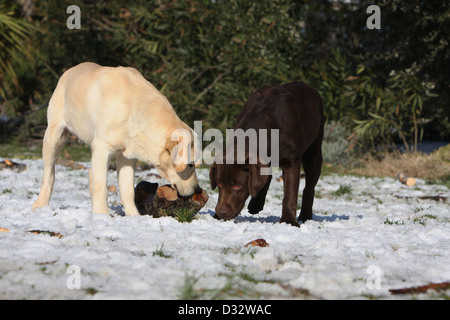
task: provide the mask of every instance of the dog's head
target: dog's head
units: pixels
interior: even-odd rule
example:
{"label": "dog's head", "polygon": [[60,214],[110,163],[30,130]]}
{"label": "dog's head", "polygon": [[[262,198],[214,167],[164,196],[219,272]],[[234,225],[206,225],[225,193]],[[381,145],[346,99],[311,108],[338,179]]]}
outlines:
{"label": "dog's head", "polygon": [[213,163],[210,169],[210,182],[213,190],[218,186],[219,197],[216,209],[216,215],[220,218],[226,220],[232,219],[238,216],[243,208],[249,195],[256,197],[259,192],[265,185],[269,177],[268,175],[261,175],[261,164],[219,164]]}
{"label": "dog's head", "polygon": [[181,196],[185,197],[189,197],[201,191],[201,189],[198,183],[195,168],[195,160],[199,158],[195,156],[195,152],[199,152],[198,140],[194,131],[189,128],[182,128],[173,131],[171,137],[167,140],[166,145],[160,156],[160,164],[157,168],[160,174],[170,182],[176,189]]}

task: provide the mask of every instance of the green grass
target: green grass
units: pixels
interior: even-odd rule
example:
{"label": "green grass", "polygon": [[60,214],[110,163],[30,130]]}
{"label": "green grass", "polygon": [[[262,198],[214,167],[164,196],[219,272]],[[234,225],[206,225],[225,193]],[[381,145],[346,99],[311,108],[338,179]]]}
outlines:
{"label": "green grass", "polygon": [[427,180],[427,184],[434,184],[446,186],[449,190],[450,188],[450,175],[444,175],[440,177],[440,178],[432,180]]}
{"label": "green grass", "polygon": [[34,159],[41,158],[41,152],[42,146],[38,145],[30,147],[14,143],[8,144],[0,144],[0,158],[13,158],[30,159]]}
{"label": "green grass", "polygon": [[395,220],[387,218],[384,222],[384,224],[389,225],[404,225],[405,223],[404,221],[400,220]]}
{"label": "green grass", "polygon": [[152,256],[158,256],[164,258],[171,258],[172,256],[172,254],[169,254],[164,251],[164,246],[162,243],[161,246],[154,251],[152,252]]}
{"label": "green grass", "polygon": [[194,210],[189,208],[179,208],[174,211],[174,214],[175,218],[178,222],[185,223],[189,223],[193,221],[197,212],[197,211]]}
{"label": "green grass", "polygon": [[337,196],[341,196],[347,194],[351,194],[352,190],[352,187],[349,185],[340,185],[338,189],[332,193],[333,195]]}
{"label": "green grass", "polygon": [[185,275],[184,283],[183,284],[180,288],[179,297],[180,300],[195,300],[200,299],[200,294],[196,291],[194,287],[198,280],[199,279],[189,275]]}
{"label": "green grass", "polygon": [[[30,147],[25,145],[14,143],[8,144],[0,144],[0,157],[3,158],[33,159],[40,159],[42,156],[42,143],[40,143]],[[59,156],[63,158],[65,154],[65,150],[69,154],[72,160],[77,161],[90,161],[91,157],[90,149],[87,145],[81,144],[74,142],[69,142],[63,146]]]}

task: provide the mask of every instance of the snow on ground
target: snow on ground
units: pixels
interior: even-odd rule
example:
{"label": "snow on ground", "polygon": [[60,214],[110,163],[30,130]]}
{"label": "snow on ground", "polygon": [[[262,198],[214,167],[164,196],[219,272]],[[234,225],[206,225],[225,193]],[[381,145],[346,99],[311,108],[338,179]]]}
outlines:
{"label": "snow on ground", "polygon": [[[448,202],[418,199],[422,196],[450,196],[450,190],[444,186],[427,184],[419,179],[415,187],[408,187],[392,178],[366,178],[333,175],[322,177],[317,187],[313,221],[309,221],[298,228],[279,223],[282,199],[282,182],[273,179],[262,214],[251,216],[245,210],[233,221],[219,221],[212,218],[217,200],[217,192],[210,190],[207,168],[198,170],[200,183],[211,198],[192,223],[181,223],[170,217],[155,219],[148,216],[122,217],[118,192],[109,192],[109,204],[113,211],[112,216],[91,214],[87,170],[78,170],[57,166],[55,187],[50,206],[33,212],[30,207],[38,195],[43,167],[41,160],[14,160],[27,165],[29,170],[19,173],[7,169],[0,171],[0,228],[10,229],[0,233],[0,299],[175,299],[184,298],[211,299],[234,298],[273,299],[374,299],[449,298],[450,290],[414,295],[391,295],[388,290],[450,281],[450,207]],[[270,247],[244,247],[248,242],[263,237]],[[138,179],[163,183],[147,171],[136,173]],[[116,172],[109,172],[108,185],[117,186]],[[36,234],[29,230],[50,231]]]}

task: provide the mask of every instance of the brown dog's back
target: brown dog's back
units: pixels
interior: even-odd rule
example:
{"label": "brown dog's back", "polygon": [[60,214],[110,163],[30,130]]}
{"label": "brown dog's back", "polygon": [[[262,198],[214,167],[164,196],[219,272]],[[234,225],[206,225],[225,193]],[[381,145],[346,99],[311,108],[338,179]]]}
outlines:
{"label": "brown dog's back", "polygon": [[234,129],[279,129],[280,157],[280,164],[289,161],[301,160],[301,157],[306,150],[317,138],[323,129],[325,120],[323,103],[319,94],[316,89],[302,82],[293,82],[281,86],[271,87],[265,87],[255,92],[247,102],[238,117],[235,124]]}

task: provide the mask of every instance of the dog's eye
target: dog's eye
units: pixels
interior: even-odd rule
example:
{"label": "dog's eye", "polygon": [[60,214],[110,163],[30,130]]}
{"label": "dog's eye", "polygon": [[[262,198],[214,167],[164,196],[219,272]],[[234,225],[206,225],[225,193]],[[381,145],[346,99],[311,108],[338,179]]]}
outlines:
{"label": "dog's eye", "polygon": [[233,189],[238,190],[242,188],[242,185],[238,184],[234,184],[236,185],[233,185]]}
{"label": "dog's eye", "polygon": [[216,184],[219,185],[217,186],[221,188],[222,187],[222,183],[220,182]]}

